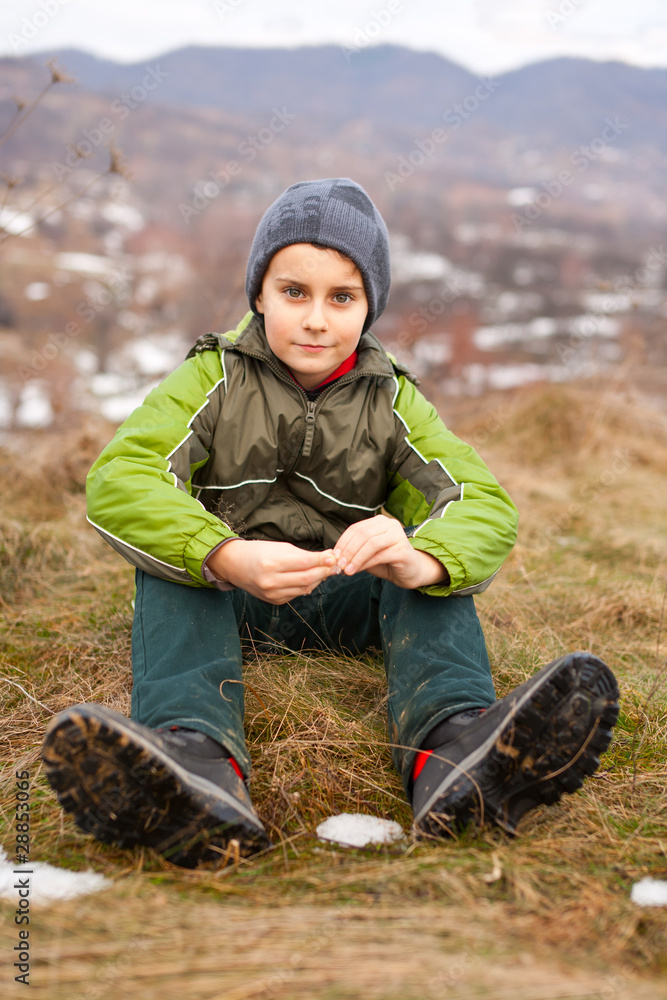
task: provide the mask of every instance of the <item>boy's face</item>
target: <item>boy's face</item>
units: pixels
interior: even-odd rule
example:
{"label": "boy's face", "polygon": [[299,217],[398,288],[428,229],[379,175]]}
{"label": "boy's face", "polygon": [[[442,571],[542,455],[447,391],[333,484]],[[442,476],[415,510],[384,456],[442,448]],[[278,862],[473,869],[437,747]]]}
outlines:
{"label": "boy's face", "polygon": [[274,354],[288,367],[302,387],[308,390],[314,388],[331,374],[350,356],[357,346],[368,310],[368,304],[361,273],[352,262],[341,257],[335,251],[315,247],[310,244],[293,244],[277,252],[271,260],[263,279],[261,292],[256,301],[256,310],[264,315],[267,340]]}

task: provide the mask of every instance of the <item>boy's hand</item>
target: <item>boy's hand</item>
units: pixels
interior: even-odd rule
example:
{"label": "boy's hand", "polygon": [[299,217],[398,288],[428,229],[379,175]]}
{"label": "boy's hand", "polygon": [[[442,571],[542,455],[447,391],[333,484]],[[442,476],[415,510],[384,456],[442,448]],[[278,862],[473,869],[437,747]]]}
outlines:
{"label": "boy's hand", "polygon": [[348,576],[363,570],[390,581],[403,588],[412,589],[445,581],[449,578],[446,568],[433,556],[415,549],[410,543],[401,524],[396,520],[382,514],[353,524],[340,536],[334,550],[338,568]]}
{"label": "boy's hand", "polygon": [[217,577],[267,602],[278,605],[284,604],[295,598],[309,593],[330,575],[335,566],[335,560],[331,550],[316,552],[301,549],[291,543],[255,540],[232,539],[220,547],[207,561],[207,565]]}

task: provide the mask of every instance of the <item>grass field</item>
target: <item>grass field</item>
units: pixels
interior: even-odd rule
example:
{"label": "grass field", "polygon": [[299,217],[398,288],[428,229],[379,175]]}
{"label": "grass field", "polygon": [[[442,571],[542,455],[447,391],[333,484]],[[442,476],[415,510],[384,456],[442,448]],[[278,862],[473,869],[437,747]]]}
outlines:
{"label": "grass field", "polygon": [[[113,884],[105,892],[31,912],[31,984],[37,996],[64,998],[281,998],[428,1000],[432,998],[667,998],[667,908],[639,908],[630,901],[631,884],[646,875],[667,878],[667,671],[664,648],[667,583],[667,415],[618,383],[527,390],[471,403],[445,418],[459,434],[474,443],[518,504],[522,516],[519,543],[493,586],[477,599],[500,697],[564,650],[588,649],[607,661],[618,675],[623,703],[614,741],[599,770],[580,792],[526,817],[516,840],[490,830],[442,843],[414,842],[410,835],[411,813],[392,765],[385,727],[385,682],[380,659],[370,654],[359,661],[315,653],[257,658],[247,664],[247,728],[254,766],[252,796],[275,846],[262,856],[214,871],[178,869],[151,852],[118,850],[86,838],[61,811],[39,764],[44,727],[52,714],[79,701],[96,701],[129,713],[132,571],[84,522],[83,477],[111,429],[93,428],[75,440],[45,434],[13,440],[0,452],[2,777],[1,844],[13,858],[15,769],[30,771],[32,860],[103,873]],[[364,850],[332,847],[316,840],[315,826],[333,812],[367,812],[399,821],[406,832],[404,844]],[[13,995],[14,903],[0,903],[3,995]]]}

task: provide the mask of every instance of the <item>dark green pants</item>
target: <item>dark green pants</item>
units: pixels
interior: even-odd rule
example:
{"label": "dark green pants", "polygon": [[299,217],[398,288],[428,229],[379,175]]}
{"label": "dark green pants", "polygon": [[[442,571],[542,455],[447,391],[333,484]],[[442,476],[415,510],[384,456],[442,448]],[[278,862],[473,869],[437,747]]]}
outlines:
{"label": "dark green pants", "polygon": [[242,680],[241,635],[252,640],[258,651],[269,651],[325,648],[355,654],[372,647],[382,650],[388,685],[388,719],[394,762],[407,788],[415,752],[431,728],[450,714],[471,707],[489,705],[495,698],[485,642],[472,597],[437,598],[406,590],[366,573],[329,577],[313,593],[281,606],[270,605],[238,589],[226,592],[207,588],[192,588],[159,579],[138,570],[132,647],[133,673],[132,718],[152,728],[180,725],[203,731],[224,745],[248,776],[250,763],[243,732],[244,699],[242,683],[221,683]]}

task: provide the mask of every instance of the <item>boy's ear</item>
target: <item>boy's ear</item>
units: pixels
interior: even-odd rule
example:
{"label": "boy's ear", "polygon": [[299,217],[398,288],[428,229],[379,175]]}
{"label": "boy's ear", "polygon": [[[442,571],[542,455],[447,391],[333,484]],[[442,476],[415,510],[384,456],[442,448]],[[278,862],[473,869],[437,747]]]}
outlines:
{"label": "boy's ear", "polygon": [[261,293],[256,297],[255,302],[255,308],[258,313],[263,314],[264,310],[263,308],[262,293]]}

